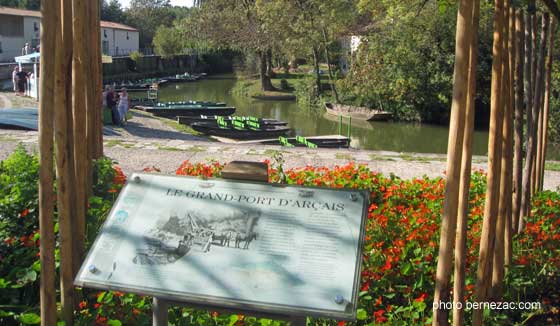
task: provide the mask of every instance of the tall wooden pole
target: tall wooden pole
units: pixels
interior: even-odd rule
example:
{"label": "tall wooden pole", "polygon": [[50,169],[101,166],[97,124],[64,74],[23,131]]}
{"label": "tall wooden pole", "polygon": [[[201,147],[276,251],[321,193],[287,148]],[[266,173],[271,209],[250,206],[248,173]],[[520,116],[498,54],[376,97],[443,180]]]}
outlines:
{"label": "tall wooden pole", "polygon": [[538,176],[538,189],[541,190],[543,189],[545,165],[546,160],[547,140],[547,135],[549,119],[550,100],[551,88],[551,77],[554,47],[555,25],[556,20],[551,16],[550,25],[550,33],[548,49],[548,53],[546,61],[546,71],[545,90],[543,110],[543,120],[541,137],[540,139],[542,143],[541,151],[540,172]]}
{"label": "tall wooden pole", "polygon": [[[452,269],[453,247],[455,240],[459,195],[459,191],[461,168],[465,118],[467,107],[468,70],[470,49],[472,36],[473,4],[471,0],[461,0],[459,4],[456,33],[456,42],[453,95],[448,146],[447,169],[447,174],[444,209],[442,223],[434,299],[434,303],[448,302],[450,295],[450,277]],[[433,325],[448,325],[449,310],[439,309],[434,305]]]}
{"label": "tall wooden pole", "polygon": [[523,11],[519,9],[516,13],[515,31],[516,37],[515,70],[515,113],[514,156],[514,165],[513,169],[514,173],[513,189],[514,193],[512,209],[512,232],[516,233],[521,209],[521,202],[523,159],[523,113],[524,109],[523,105],[524,95],[523,87],[524,73],[523,69],[524,51],[525,42],[524,37],[524,30]]}
{"label": "tall wooden pole", "polygon": [[72,325],[74,305],[73,266],[72,218],[73,214],[72,205],[72,195],[74,183],[73,150],[69,141],[73,134],[71,128],[68,111],[69,107],[68,102],[71,102],[71,93],[67,85],[70,81],[68,77],[68,71],[71,67],[71,53],[67,44],[72,44],[72,13],[71,3],[66,0],[57,0],[57,11],[61,14],[58,23],[60,33],[56,33],[56,73],[55,92],[56,96],[54,101],[56,109],[54,114],[55,124],[57,187],[57,206],[59,222],[60,264],[60,285],[62,318],[66,325]]}
{"label": "tall wooden pole", "polygon": [[98,159],[103,156],[103,126],[102,91],[103,87],[102,70],[101,45],[101,35],[100,20],[101,2],[98,0],[94,0],[94,11],[91,15],[95,18],[93,25],[93,42],[92,47],[95,58],[95,73],[94,71],[95,79],[95,93],[96,91],[95,99],[97,99],[98,107],[96,118],[96,133],[97,137],[96,142],[96,150],[93,158]]}
{"label": "tall wooden pole", "polygon": [[459,309],[458,301],[461,303],[460,308],[465,307],[466,256],[467,244],[467,231],[469,208],[469,196],[472,161],[472,147],[475,112],[476,78],[478,47],[479,7],[481,6],[479,0],[475,0],[473,4],[472,29],[472,34],[469,57],[468,87],[465,122],[466,121],[463,139],[463,146],[459,200],[457,227],[457,232],[455,244],[454,279],[453,300],[455,303],[453,311],[453,325],[458,326],[464,325],[464,309]]}
{"label": "tall wooden pole", "polygon": [[548,31],[549,17],[548,13],[543,13],[541,29],[541,40],[538,55],[538,63],[536,71],[535,85],[533,97],[531,119],[528,131],[528,138],[527,151],[526,168],[524,172],[523,186],[524,186],[523,196],[526,207],[521,216],[518,231],[519,232],[523,231],[525,224],[525,217],[530,214],[531,200],[531,185],[532,181],[530,179],[535,164],[536,152],[537,122],[539,118],[540,110],[540,103],[543,95],[544,73],[544,60],[546,49],[546,42],[548,35]]}
{"label": "tall wooden pole", "polygon": [[[501,83],[502,79],[502,62],[504,14],[505,0],[495,0],[493,43],[493,56],[491,90],[491,113],[490,124],[488,161],[489,165],[487,177],[487,188],[483,224],[481,235],[479,258],[475,296],[476,302],[484,302],[487,298],[488,280],[491,280],[492,264],[494,248],[494,243],[500,184],[502,131],[502,122],[503,118],[502,105]],[[473,325],[478,326],[482,325],[482,310],[474,310],[473,315]]]}
{"label": "tall wooden pole", "polygon": [[501,166],[500,181],[499,206],[496,227],[496,231],[493,258],[492,284],[491,295],[493,299],[498,300],[502,294],[502,284],[504,272],[504,267],[506,222],[508,211],[508,206],[511,205],[511,180],[507,180],[510,175],[508,169],[511,158],[508,146],[510,144],[511,114],[510,66],[509,29],[510,14],[508,1],[506,1],[504,9],[505,15],[505,23],[503,27],[504,32],[504,36],[502,44],[503,48],[501,93],[504,97],[502,102],[503,113],[501,153]]}
{"label": "tall wooden pole", "polygon": [[504,243],[504,264],[506,269],[510,265],[512,257],[513,243],[513,231],[512,227],[513,221],[512,217],[513,207],[513,177],[514,143],[515,85],[515,75],[516,65],[515,60],[516,52],[516,33],[515,26],[516,18],[515,9],[512,5],[510,9],[509,24],[508,49],[509,57],[509,72],[508,77],[509,93],[507,119],[504,124],[505,131],[507,135],[507,142],[504,143],[506,147],[506,151],[505,155],[507,156],[505,168],[506,170],[506,192],[504,196],[506,209],[505,214]]}
{"label": "tall wooden pole", "polygon": [[40,293],[41,325],[56,325],[57,321],[56,310],[55,267],[54,202],[53,171],[54,165],[53,158],[54,96],[54,89],[55,75],[54,71],[55,57],[55,36],[57,32],[57,23],[59,16],[56,10],[56,0],[42,0],[41,5],[42,18],[41,28],[40,81],[39,124],[39,143],[40,165],[39,175],[40,179],[39,186],[39,210],[40,246],[41,275],[40,282]]}
{"label": "tall wooden pole", "polygon": [[85,41],[86,27],[84,19],[87,15],[86,4],[86,0],[73,0],[73,63],[72,90],[73,112],[74,142],[74,158],[76,174],[75,194],[76,198],[76,214],[73,225],[74,229],[73,235],[74,249],[74,257],[73,261],[74,269],[74,275],[78,270],[84,250],[85,226],[86,191],[88,172],[88,145],[87,138],[86,83],[85,66],[89,64],[86,60],[86,53],[88,50],[88,45]]}

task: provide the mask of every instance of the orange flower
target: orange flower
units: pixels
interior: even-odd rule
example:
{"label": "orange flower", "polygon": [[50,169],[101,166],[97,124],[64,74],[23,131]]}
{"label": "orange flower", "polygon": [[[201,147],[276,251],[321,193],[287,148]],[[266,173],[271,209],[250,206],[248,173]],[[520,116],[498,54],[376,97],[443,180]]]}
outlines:
{"label": "orange flower", "polygon": [[29,211],[29,210],[30,209],[26,208],[20,213],[20,217],[26,217],[28,215]]}
{"label": "orange flower", "polygon": [[417,302],[424,302],[425,298],[427,297],[427,293],[423,292],[425,293],[421,293],[421,295],[415,299],[413,299]]}
{"label": "orange flower", "polygon": [[87,302],[85,301],[81,301],[79,304],[79,308],[81,309],[85,309],[87,306]]}

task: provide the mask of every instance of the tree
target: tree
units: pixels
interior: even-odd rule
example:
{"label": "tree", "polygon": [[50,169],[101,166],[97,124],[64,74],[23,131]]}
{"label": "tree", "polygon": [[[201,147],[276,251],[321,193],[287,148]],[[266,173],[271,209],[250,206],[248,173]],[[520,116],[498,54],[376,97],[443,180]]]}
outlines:
{"label": "tree", "polygon": [[105,0],[103,0],[101,6],[101,20],[123,23],[125,22],[125,14],[118,0],[111,0],[108,2]]}
{"label": "tree", "polygon": [[0,6],[12,7],[17,8],[32,10],[39,10],[40,8],[41,0],[0,0]]}
{"label": "tree", "polygon": [[158,27],[163,25],[164,26],[170,27],[175,19],[175,14],[172,8],[169,0],[131,0],[130,7],[125,12],[127,23],[139,29],[140,37],[140,48],[151,47],[153,38]]}

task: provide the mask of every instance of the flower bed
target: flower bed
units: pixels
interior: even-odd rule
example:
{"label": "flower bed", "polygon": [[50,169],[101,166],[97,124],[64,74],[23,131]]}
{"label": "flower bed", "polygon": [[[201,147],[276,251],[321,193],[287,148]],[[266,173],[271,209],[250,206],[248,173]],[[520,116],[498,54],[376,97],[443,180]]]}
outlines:
{"label": "flower bed", "polygon": [[[383,176],[364,167],[351,164],[331,169],[320,167],[305,167],[284,171],[281,165],[269,166],[270,182],[341,188],[363,188],[371,191],[371,204],[369,208],[357,325],[419,325],[431,322],[431,309],[444,189],[444,180],[424,178],[409,180]],[[548,319],[558,322],[557,308],[559,304],[558,294],[549,290],[559,287],[560,254],[560,193],[547,191],[535,196],[533,215],[527,224],[527,232],[515,238],[513,263],[506,277],[504,289],[504,301],[540,301],[541,310],[496,310],[488,313],[487,320],[491,325],[506,320],[510,322],[528,320],[536,323]],[[84,289],[82,301],[76,311],[77,325],[149,325],[151,317],[150,299],[118,292],[101,292]],[[485,175],[479,171],[474,171],[471,185],[467,264],[467,300],[471,299],[474,288],[477,258],[485,192]],[[169,311],[172,325],[280,325],[280,322],[237,315],[227,315],[185,308],[174,308]],[[90,200],[90,217],[93,222],[89,227],[88,238],[92,239],[125,178],[122,173],[106,173],[106,163],[101,170],[104,177],[96,179],[95,200]],[[15,232],[26,239],[16,239],[15,234],[6,239],[2,232],[3,248],[10,248],[11,264],[20,255],[32,257],[36,252],[33,242],[37,240],[34,226],[22,225]],[[36,286],[28,292],[13,287],[13,278],[6,278],[1,274],[0,285],[10,282],[0,290],[4,299],[4,291],[13,291],[26,300],[24,304],[30,310],[22,311],[15,309],[0,311],[0,322],[17,317],[21,321],[26,312],[37,313],[38,297],[35,280],[29,282]],[[207,177],[219,177],[223,167],[221,163],[193,164],[187,161],[178,168],[176,174]],[[6,193],[0,192],[0,215],[2,222],[19,223],[22,214],[35,216],[36,201],[32,197],[6,214],[1,203]],[[356,323],[309,319],[310,325],[350,325]],[[27,271],[36,265],[36,259],[18,261],[18,266]],[[35,176],[28,176],[21,184],[33,183]],[[7,268],[3,259],[0,263],[0,271],[4,272]],[[466,311],[468,325],[471,311]],[[1,313],[13,315],[3,318]],[[28,253],[30,246],[35,250]]]}

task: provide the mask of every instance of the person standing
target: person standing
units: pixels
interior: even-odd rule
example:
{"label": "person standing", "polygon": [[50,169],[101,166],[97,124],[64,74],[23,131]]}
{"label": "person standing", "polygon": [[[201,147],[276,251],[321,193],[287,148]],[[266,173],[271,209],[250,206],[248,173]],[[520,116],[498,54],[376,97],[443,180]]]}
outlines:
{"label": "person standing", "polygon": [[18,75],[17,75],[19,72],[19,66],[15,66],[13,72],[12,70],[12,75],[13,89],[16,94],[18,90]]}
{"label": "person standing", "polygon": [[112,87],[109,87],[106,94],[106,103],[111,112],[112,121],[113,125],[118,125],[119,123],[119,114],[117,109],[117,105],[114,91]]}
{"label": "person standing", "polygon": [[123,87],[121,90],[118,108],[120,119],[120,124],[122,125],[126,124],[127,120],[126,115],[130,107],[130,103],[127,92],[126,88]]}
{"label": "person standing", "polygon": [[17,78],[18,91],[18,95],[22,96],[25,95],[27,84],[28,73],[21,69],[21,71],[20,71],[16,74]]}
{"label": "person standing", "polygon": [[25,55],[27,55],[31,53],[31,46],[30,48],[29,43],[25,43],[25,45],[22,49],[22,56]]}

